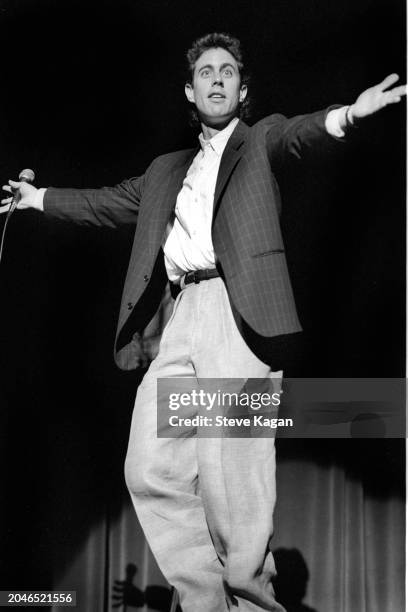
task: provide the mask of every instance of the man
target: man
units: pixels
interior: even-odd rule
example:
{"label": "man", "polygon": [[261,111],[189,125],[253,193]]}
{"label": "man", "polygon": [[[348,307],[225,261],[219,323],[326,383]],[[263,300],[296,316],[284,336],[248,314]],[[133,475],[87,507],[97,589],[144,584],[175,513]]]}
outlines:
{"label": "man", "polygon": [[[272,517],[276,497],[274,438],[199,437],[192,427],[187,437],[156,437],[157,379],[178,378],[190,381],[193,390],[201,379],[268,379],[281,376],[283,346],[300,328],[288,274],[279,222],[281,202],[275,173],[282,165],[301,159],[315,147],[323,148],[343,139],[346,133],[366,117],[401,99],[404,86],[385,91],[399,79],[391,74],[382,83],[363,92],[354,104],[289,119],[275,114],[250,127],[237,118],[245,108],[248,92],[239,41],[225,34],[210,34],[196,41],[187,54],[191,76],[184,89],[188,100],[195,108],[202,128],[199,148],[156,157],[143,176],[125,181],[116,187],[97,190],[43,189],[11,181],[3,189],[20,193],[19,208],[33,207],[57,218],[86,224],[116,226],[126,223],[137,224],[123,296],[115,345],[115,357],[119,367],[130,368],[135,365],[139,335],[157,308],[167,279],[178,292],[170,320],[163,334],[158,355],[138,388],[126,463],[126,478],[135,508],[152,549],[165,576],[178,591],[183,612],[284,610],[275,600],[271,579],[276,571],[269,545],[273,530]],[[6,210],[12,198],[2,200]]]}

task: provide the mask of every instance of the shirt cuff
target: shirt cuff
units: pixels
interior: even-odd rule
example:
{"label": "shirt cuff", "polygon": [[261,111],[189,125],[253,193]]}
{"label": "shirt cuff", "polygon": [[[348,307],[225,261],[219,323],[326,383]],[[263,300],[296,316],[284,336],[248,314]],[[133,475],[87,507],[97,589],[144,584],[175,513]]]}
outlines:
{"label": "shirt cuff", "polygon": [[329,111],[326,117],[325,124],[327,132],[332,136],[339,138],[343,138],[345,135],[345,130],[341,127],[347,125],[346,113],[347,113],[348,106],[345,106]]}
{"label": "shirt cuff", "polygon": [[41,211],[44,211],[44,205],[43,203],[44,195],[47,189],[45,188],[39,188],[36,193],[35,195],[34,204],[34,208],[35,208]]}

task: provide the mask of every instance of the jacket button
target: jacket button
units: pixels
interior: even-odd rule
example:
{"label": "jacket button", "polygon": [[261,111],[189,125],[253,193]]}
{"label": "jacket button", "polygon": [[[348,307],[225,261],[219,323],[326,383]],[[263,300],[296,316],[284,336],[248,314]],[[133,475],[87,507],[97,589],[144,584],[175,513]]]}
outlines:
{"label": "jacket button", "polygon": [[133,304],[132,302],[128,302],[127,306],[128,310],[131,310],[133,308]]}
{"label": "jacket button", "polygon": [[144,275],[143,279],[146,283],[149,279],[148,275]]}

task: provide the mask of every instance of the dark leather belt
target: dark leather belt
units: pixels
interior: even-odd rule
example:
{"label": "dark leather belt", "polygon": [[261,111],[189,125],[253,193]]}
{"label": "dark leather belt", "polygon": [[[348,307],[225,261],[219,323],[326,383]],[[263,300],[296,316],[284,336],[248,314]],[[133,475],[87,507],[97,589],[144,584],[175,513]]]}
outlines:
{"label": "dark leather belt", "polygon": [[191,271],[186,273],[183,278],[184,284],[185,285],[192,283],[198,284],[202,281],[212,279],[220,276],[218,271],[215,267],[214,269],[207,269]]}

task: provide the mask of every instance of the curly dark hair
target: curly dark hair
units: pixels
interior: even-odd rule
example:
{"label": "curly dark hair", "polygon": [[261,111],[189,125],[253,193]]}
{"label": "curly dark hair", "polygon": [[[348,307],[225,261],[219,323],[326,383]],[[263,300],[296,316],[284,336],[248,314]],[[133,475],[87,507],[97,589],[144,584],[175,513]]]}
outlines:
{"label": "curly dark hair", "polygon": [[[187,66],[186,82],[191,84],[193,79],[195,66],[198,59],[205,51],[215,48],[222,48],[226,50],[233,56],[237,63],[241,79],[241,85],[249,86],[250,76],[245,66],[243,54],[240,41],[236,38],[226,33],[209,33],[195,40],[186,54]],[[251,100],[248,94],[244,101],[239,104],[239,116],[242,120],[249,117]],[[199,119],[196,110],[192,108],[190,110],[190,117],[192,125],[197,125]]]}

